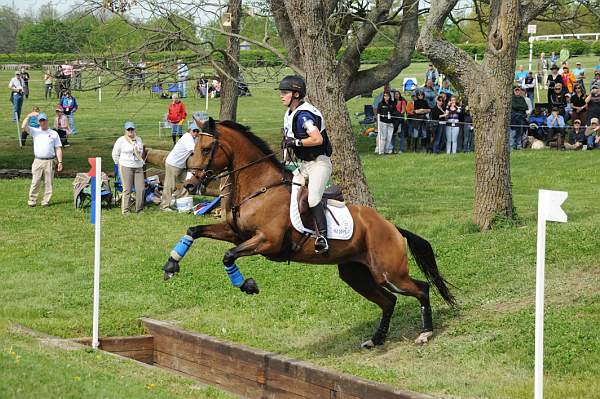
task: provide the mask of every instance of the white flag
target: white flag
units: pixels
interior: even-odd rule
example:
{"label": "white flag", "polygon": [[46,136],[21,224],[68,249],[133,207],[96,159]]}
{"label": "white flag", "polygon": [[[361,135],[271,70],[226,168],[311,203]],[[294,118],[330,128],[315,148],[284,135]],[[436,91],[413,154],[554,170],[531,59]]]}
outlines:
{"label": "white flag", "polygon": [[568,196],[567,192],[545,190],[539,190],[538,211],[538,219],[542,220],[558,222],[567,222],[567,216],[561,207]]}

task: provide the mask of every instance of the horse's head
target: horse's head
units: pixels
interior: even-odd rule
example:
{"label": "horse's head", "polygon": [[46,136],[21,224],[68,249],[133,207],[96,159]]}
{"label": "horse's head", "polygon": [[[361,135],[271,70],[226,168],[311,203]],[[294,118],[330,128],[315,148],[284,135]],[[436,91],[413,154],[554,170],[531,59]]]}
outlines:
{"label": "horse's head", "polygon": [[204,189],[212,180],[216,179],[218,174],[224,170],[231,164],[231,160],[223,146],[223,143],[219,141],[219,132],[217,131],[215,122],[211,117],[208,122],[207,132],[201,132],[193,153],[188,161],[188,169],[193,175],[185,181],[184,186],[189,193],[193,194]]}

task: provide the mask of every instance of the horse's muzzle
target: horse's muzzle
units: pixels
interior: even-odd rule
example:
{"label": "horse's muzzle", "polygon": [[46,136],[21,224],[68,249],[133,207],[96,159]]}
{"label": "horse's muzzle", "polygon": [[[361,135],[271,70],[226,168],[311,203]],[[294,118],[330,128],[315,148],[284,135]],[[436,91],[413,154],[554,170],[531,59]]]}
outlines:
{"label": "horse's muzzle", "polygon": [[184,182],[184,186],[183,186],[188,192],[188,193],[192,195],[197,194],[198,190],[198,186],[200,185],[200,181],[197,177],[193,176],[192,177]]}

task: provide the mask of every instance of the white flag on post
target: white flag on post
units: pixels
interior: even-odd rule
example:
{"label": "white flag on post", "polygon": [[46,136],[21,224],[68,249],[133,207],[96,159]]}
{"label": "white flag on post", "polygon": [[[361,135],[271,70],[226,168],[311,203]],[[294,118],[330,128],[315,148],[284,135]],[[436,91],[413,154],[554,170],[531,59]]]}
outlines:
{"label": "white flag on post", "polygon": [[544,190],[539,190],[538,205],[537,253],[536,272],[536,297],[535,320],[535,360],[534,383],[534,399],[543,399],[543,349],[544,327],[544,306],[545,250],[546,221],[563,222],[567,222],[567,216],[561,207],[568,196],[567,192]]}

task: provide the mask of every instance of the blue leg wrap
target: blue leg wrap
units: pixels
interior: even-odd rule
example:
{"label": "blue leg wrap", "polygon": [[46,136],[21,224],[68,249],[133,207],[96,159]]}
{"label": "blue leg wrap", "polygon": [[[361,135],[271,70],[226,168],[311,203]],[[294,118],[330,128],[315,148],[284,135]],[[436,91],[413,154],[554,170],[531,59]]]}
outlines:
{"label": "blue leg wrap", "polygon": [[181,260],[185,255],[193,243],[194,239],[188,235],[184,235],[180,240],[175,246],[171,252],[171,257],[177,261]]}
{"label": "blue leg wrap", "polygon": [[229,278],[231,281],[232,285],[236,287],[240,287],[244,282],[244,278],[237,265],[233,264],[230,266],[226,266],[225,269]]}

